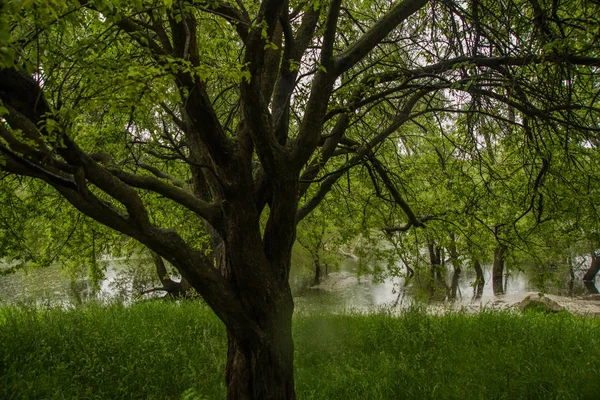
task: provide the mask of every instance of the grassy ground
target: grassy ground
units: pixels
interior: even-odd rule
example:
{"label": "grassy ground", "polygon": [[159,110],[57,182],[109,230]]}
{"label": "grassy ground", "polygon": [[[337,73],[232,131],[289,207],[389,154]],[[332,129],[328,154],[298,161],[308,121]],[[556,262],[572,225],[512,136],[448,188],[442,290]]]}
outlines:
{"label": "grassy ground", "polygon": [[[299,399],[552,399],[600,399],[600,319],[576,317],[569,314],[551,315],[532,313],[524,315],[494,312],[475,315],[455,314],[433,317],[412,309],[399,318],[382,315],[300,315],[295,318],[296,362],[296,386]],[[223,374],[226,349],[224,329],[206,307],[192,302],[177,303],[149,302],[131,306],[88,306],[69,311],[16,308],[0,309],[0,399],[223,399],[225,391]]]}

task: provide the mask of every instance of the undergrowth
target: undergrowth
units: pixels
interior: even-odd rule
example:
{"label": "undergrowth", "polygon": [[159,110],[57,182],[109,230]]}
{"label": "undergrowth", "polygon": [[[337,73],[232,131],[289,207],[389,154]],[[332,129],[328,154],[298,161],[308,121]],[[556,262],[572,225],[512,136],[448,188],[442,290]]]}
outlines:
{"label": "undergrowth", "polygon": [[[456,313],[434,316],[413,308],[399,317],[384,314],[358,315],[297,315],[294,320],[296,389],[299,399],[593,399],[600,398],[600,320],[561,313],[557,315],[534,313],[483,312],[475,315]],[[130,307],[90,305],[69,310],[16,307],[0,309],[0,399],[220,399],[225,397],[224,375],[226,351],[226,336],[223,326],[207,307],[197,302],[155,302],[138,303]]]}

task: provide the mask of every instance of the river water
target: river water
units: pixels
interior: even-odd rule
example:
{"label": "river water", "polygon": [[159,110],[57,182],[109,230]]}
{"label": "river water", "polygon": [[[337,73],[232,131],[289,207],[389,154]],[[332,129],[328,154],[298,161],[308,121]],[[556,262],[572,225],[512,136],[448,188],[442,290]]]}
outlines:
{"label": "river water", "polygon": [[[104,277],[95,290],[89,280],[83,274],[73,277],[69,276],[57,266],[40,269],[22,270],[10,275],[0,277],[0,304],[27,303],[60,304],[64,305],[81,303],[91,299],[111,300],[117,297],[127,301],[141,291],[159,285],[150,261],[144,262],[136,261],[136,269],[131,269],[130,260],[108,260]],[[296,277],[292,282],[295,294],[296,310],[301,311],[318,312],[341,311],[371,311],[383,308],[394,310],[398,310],[427,299],[422,290],[418,290],[414,281],[406,287],[404,278],[388,278],[378,282],[367,276],[357,277],[357,261],[347,259],[342,262],[338,271],[331,272],[323,278],[320,285],[311,287],[306,286],[306,278]],[[516,303],[524,298],[530,292],[539,290],[526,273],[511,269],[505,279],[506,294],[494,295],[491,282],[491,266],[484,266],[484,277],[486,281],[481,298],[475,299],[472,285],[475,279],[474,271],[467,270],[462,273],[459,282],[457,300],[450,303],[453,308],[462,308],[500,307]],[[580,279],[576,279],[573,294],[580,295],[586,293]],[[549,293],[566,294],[564,289],[550,287],[546,289]],[[450,304],[446,301],[437,304]]]}

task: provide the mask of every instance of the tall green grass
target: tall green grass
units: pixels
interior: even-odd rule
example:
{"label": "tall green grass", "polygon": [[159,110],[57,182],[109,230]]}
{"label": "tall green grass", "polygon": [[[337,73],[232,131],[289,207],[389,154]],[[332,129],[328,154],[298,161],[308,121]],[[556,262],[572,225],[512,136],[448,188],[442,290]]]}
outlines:
{"label": "tall green grass", "polygon": [[[366,315],[297,315],[294,321],[296,348],[296,389],[300,399],[600,399],[600,320],[563,314],[556,315],[489,312],[473,315],[455,313],[436,317],[417,310],[410,310],[398,318],[384,314]],[[218,399],[225,397],[224,372],[226,342],[224,328],[206,307],[196,302],[148,302],[130,306],[88,306],[71,310],[50,309],[8,308],[0,310],[0,399]]]}
{"label": "tall green grass", "polygon": [[225,390],[223,375],[226,350],[226,337],[220,321],[205,307],[196,303],[146,302],[127,307],[117,305],[105,307],[91,305],[71,310],[52,309],[38,310],[27,308],[3,309],[4,319],[0,326],[0,399],[179,399],[185,391],[197,393],[209,399],[223,397]]}

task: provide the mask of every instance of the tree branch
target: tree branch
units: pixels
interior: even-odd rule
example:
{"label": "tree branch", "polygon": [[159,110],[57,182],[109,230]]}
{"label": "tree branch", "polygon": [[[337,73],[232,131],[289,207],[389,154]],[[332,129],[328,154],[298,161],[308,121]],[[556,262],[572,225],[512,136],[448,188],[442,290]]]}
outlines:
{"label": "tree branch", "polygon": [[170,199],[194,212],[207,221],[218,231],[222,224],[220,209],[217,205],[200,200],[199,198],[184,190],[172,185],[168,184],[150,176],[144,176],[132,174],[115,168],[110,168],[109,171],[115,176],[128,185],[138,188],[152,191],[165,197]]}
{"label": "tree branch", "polygon": [[292,161],[295,168],[300,169],[310,158],[318,144],[325,115],[334,83],[336,78],[333,55],[333,48],[341,4],[341,0],[331,0],[325,25],[325,30],[323,42],[323,47],[321,51],[320,65],[314,78],[311,87],[311,91],[293,150],[292,157]]}
{"label": "tree branch", "polygon": [[416,218],[416,223],[411,220],[409,220],[406,224],[401,226],[391,227],[382,228],[383,231],[389,234],[390,233],[401,232],[408,231],[412,226],[421,227],[425,227],[425,223],[436,218],[434,215],[428,214],[421,217]]}
{"label": "tree branch", "polygon": [[337,121],[331,133],[325,142],[321,150],[321,154],[315,158],[305,170],[300,179],[299,191],[298,198],[302,197],[306,192],[310,185],[309,181],[311,181],[316,177],[323,167],[329,160],[333,156],[337,146],[347,129],[349,124],[350,119],[347,114],[342,114]]}
{"label": "tree branch", "polygon": [[[398,129],[402,125],[411,119],[411,111],[420,99],[429,93],[430,89],[424,89],[413,94],[407,101],[397,116],[391,124],[367,143],[357,149],[354,157],[347,161],[347,165],[357,164],[373,153],[372,150],[380,143],[386,139]],[[343,174],[345,170],[341,170],[323,181],[317,193],[306,203],[298,211],[296,215],[296,222],[300,221],[316,208],[337,181]]]}
{"label": "tree branch", "polygon": [[336,69],[335,74],[339,75],[351,68],[362,59],[388,35],[391,31],[417,11],[426,5],[429,0],[405,0],[398,3],[387,13],[365,34],[345,51],[336,57],[335,61]]}

